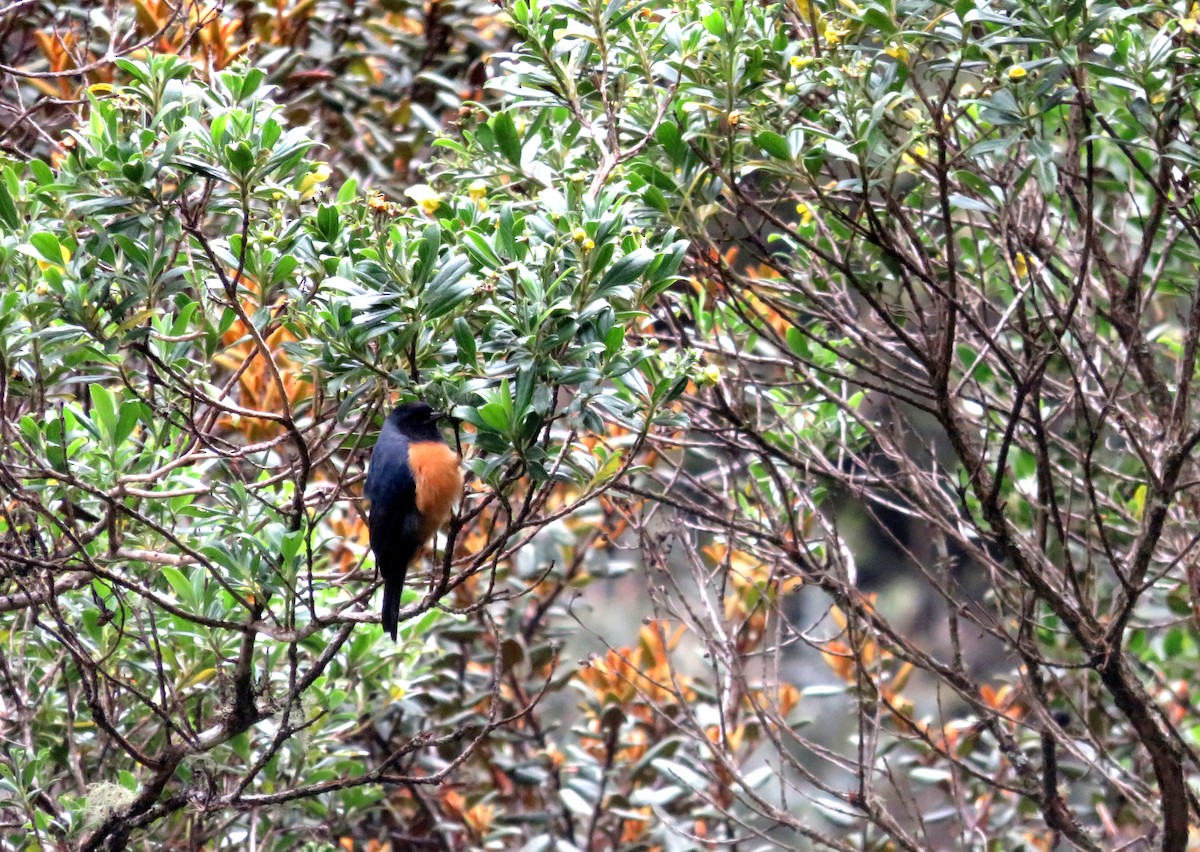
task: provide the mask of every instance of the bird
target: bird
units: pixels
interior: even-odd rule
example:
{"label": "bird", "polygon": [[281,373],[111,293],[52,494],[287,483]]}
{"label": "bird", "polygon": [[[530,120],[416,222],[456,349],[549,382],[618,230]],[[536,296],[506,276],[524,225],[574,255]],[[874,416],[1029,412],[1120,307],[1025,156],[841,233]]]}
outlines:
{"label": "bird", "polygon": [[464,486],[459,455],[446,444],[437,423],[448,417],[422,401],[399,404],[387,418],[369,461],[364,494],[368,501],[368,524],[369,540],[378,571],[383,580],[382,626],[392,639],[396,639],[402,590],[409,565],[437,530],[448,521]]}

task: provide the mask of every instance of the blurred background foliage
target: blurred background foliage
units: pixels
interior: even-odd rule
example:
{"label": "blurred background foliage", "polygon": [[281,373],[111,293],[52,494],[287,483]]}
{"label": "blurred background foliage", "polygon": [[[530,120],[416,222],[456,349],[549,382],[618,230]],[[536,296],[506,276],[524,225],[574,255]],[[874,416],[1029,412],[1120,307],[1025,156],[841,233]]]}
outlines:
{"label": "blurred background foliage", "polygon": [[56,147],[58,132],[73,124],[85,87],[111,83],[122,76],[111,60],[117,55],[139,60],[153,54],[181,56],[207,79],[240,58],[264,71],[289,122],[309,127],[310,138],[326,146],[323,156],[348,174],[368,176],[379,186],[401,187],[411,180],[432,136],[452,122],[463,98],[479,98],[490,58],[511,37],[496,6],[488,2],[322,2],[206,3],[141,0],[129,3],[12,3],[3,12],[4,98],[7,116],[0,134],[0,144],[15,155],[47,157]]}
{"label": "blurred background foliage", "polygon": [[[0,835],[15,848],[493,849],[898,848],[1185,848],[1200,811],[1189,789],[1200,761],[1189,681],[1197,650],[1194,364],[1200,336],[1194,6],[1081,1],[548,2],[55,4],[15,0],[0,9]],[[461,510],[406,592],[399,644],[380,635],[360,495],[366,453],[390,404],[416,395],[455,413],[468,482]]]}

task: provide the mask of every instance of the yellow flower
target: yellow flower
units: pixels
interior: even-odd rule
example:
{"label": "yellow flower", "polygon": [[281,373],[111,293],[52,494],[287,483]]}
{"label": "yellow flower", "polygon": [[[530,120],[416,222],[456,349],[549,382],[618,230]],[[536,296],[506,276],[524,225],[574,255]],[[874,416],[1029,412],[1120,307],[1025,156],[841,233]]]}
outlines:
{"label": "yellow flower", "polygon": [[587,231],[581,227],[577,227],[572,232],[572,239],[577,243],[583,243],[587,238]]}
{"label": "yellow flower", "polygon": [[739,124],[741,116],[739,111],[736,110],[729,113],[728,117],[728,121],[731,126],[735,127]]}
{"label": "yellow flower", "polygon": [[1013,81],[1018,81],[1026,77],[1028,72],[1024,67],[1017,65],[1009,69],[1007,73],[1009,79]]}
{"label": "yellow flower", "polygon": [[700,378],[700,384],[713,385],[719,382],[722,374],[720,368],[714,364],[707,364],[701,373]]}
{"label": "yellow flower", "polygon": [[814,214],[808,203],[801,202],[796,205],[796,211],[800,218],[801,226],[807,226],[814,220]]}
{"label": "yellow flower", "polygon": [[885,49],[885,53],[902,63],[907,63],[909,59],[909,52],[906,47],[898,43],[893,43]]}
{"label": "yellow flower", "polygon": [[582,249],[586,252],[591,250],[595,248],[595,242],[590,238],[584,240],[581,245]]}
{"label": "yellow flower", "polygon": [[417,204],[425,215],[432,216],[436,213],[441,204],[441,195],[425,184],[417,184],[406,189],[405,194]]}
{"label": "yellow flower", "polygon": [[916,142],[910,146],[910,148],[902,153],[901,157],[901,161],[904,165],[911,166],[915,166],[919,165],[919,159],[923,160],[928,158],[929,154],[928,148],[921,142]]}
{"label": "yellow flower", "polygon": [[328,163],[320,162],[316,166],[309,174],[302,178],[298,187],[301,194],[301,199],[307,199],[312,197],[315,193],[318,185],[327,181],[333,173]]}
{"label": "yellow flower", "polygon": [[1197,22],[1200,17],[1200,4],[1193,4],[1190,9],[1186,17],[1179,19],[1180,28],[1187,34],[1192,35],[1197,31]]}
{"label": "yellow flower", "polygon": [[836,46],[841,43],[850,32],[851,27],[849,22],[844,20],[839,20],[834,22],[830,22],[825,28],[824,33],[824,37],[827,44],[832,47]]}
{"label": "yellow flower", "polygon": [[481,179],[477,179],[468,186],[468,194],[471,199],[477,203],[483,199],[487,192],[487,184]]}

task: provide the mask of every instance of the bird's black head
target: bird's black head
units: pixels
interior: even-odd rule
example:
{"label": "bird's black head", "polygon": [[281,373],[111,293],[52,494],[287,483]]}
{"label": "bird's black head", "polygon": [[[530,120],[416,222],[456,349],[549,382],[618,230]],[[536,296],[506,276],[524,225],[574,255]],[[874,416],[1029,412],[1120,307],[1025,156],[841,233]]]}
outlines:
{"label": "bird's black head", "polygon": [[418,401],[400,404],[389,416],[389,421],[395,425],[405,436],[414,441],[439,441],[443,439],[438,429],[438,422],[446,417],[443,413],[433,410],[427,403]]}

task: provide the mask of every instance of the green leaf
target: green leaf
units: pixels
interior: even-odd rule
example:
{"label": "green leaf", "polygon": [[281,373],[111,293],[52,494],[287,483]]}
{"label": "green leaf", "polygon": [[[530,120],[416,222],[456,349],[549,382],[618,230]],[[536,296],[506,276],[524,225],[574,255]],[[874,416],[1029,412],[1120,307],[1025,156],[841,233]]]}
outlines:
{"label": "green leaf", "polygon": [[338,204],[348,204],[357,196],[358,183],[356,179],[350,178],[343,183],[336,196],[336,200]]}
{"label": "green leaf", "polygon": [[120,446],[130,437],[142,414],[142,403],[135,400],[122,401],[119,411],[119,417],[113,435],[113,442],[115,446]]}
{"label": "green leaf", "polygon": [[54,173],[46,163],[39,159],[34,159],[28,162],[29,168],[39,185],[43,187],[51,185],[55,183]]}
{"label": "green leaf", "polygon": [[149,76],[147,67],[144,63],[136,62],[122,58],[114,59],[114,64],[139,83],[145,84],[149,82]]}
{"label": "green leaf", "polygon": [[1163,644],[1163,653],[1165,658],[1169,660],[1178,657],[1183,653],[1185,646],[1185,637],[1183,631],[1179,628],[1175,627],[1168,630],[1166,633]]}
{"label": "green leaf", "polygon": [[293,255],[283,255],[275,264],[271,272],[270,279],[272,283],[280,283],[287,279],[299,264],[299,260]]}
{"label": "green leaf", "polygon": [[112,439],[116,435],[118,419],[114,396],[104,385],[92,382],[89,386],[89,393],[92,404],[93,414],[95,421],[99,426],[102,432]]}
{"label": "green leaf", "polygon": [[600,287],[602,293],[618,287],[630,284],[637,280],[654,260],[656,256],[653,251],[645,247],[641,247],[627,254],[615,263],[610,268],[603,276]]}
{"label": "green leaf", "polygon": [[941,784],[951,781],[953,777],[951,773],[947,770],[939,768],[927,767],[911,767],[908,772],[909,777],[922,783],[937,784]]}
{"label": "green leaf", "polygon": [[780,134],[767,130],[763,130],[756,134],[753,138],[756,145],[771,156],[783,160],[791,160],[791,154],[787,140]]}
{"label": "green leaf", "polygon": [[951,207],[970,211],[990,213],[995,213],[994,209],[991,204],[980,200],[974,199],[958,194],[951,194],[948,198]]}
{"label": "green leaf", "polygon": [[794,326],[789,326],[785,333],[787,343],[792,352],[800,358],[809,359],[811,355],[807,338],[800,329]]}
{"label": "green leaf", "polygon": [[622,351],[624,349],[626,334],[626,328],[622,325],[614,325],[608,332],[605,338],[605,355],[610,358]]}
{"label": "green leaf", "polygon": [[436,224],[431,224],[426,227],[417,247],[418,262],[413,272],[413,284],[420,289],[427,281],[437,259],[441,244],[441,227]]}
{"label": "green leaf", "polygon": [[566,809],[578,815],[586,817],[591,815],[593,809],[591,805],[577,792],[568,787],[564,787],[559,793],[561,800]]}
{"label": "green leaf", "polygon": [[671,208],[663,192],[656,186],[650,185],[643,190],[642,197],[643,201],[650,207],[661,213],[669,213]]}
{"label": "green leaf", "polygon": [[488,122],[494,134],[501,153],[509,162],[516,166],[520,166],[521,160],[521,145],[513,117],[507,112],[499,112]]}
{"label": "green leaf", "polygon": [[29,243],[45,261],[57,265],[63,265],[63,256],[60,242],[54,234],[47,232],[39,232],[30,236]]}
{"label": "green leaf", "polygon": [[512,205],[506,205],[501,211],[495,236],[497,245],[504,257],[510,260],[518,259],[518,254],[516,238],[517,225]]}
{"label": "green leaf", "polygon": [[248,143],[243,140],[225,147],[226,159],[233,173],[243,176],[247,176],[254,166],[254,156]]}
{"label": "green leaf", "polygon": [[671,121],[663,121],[655,132],[655,138],[676,165],[680,165],[687,159],[689,151],[683,140],[679,126]]}
{"label": "green leaf", "polygon": [[463,234],[465,241],[462,245],[475,263],[484,269],[496,269],[503,265],[499,257],[495,252],[490,243],[482,234],[474,230],[468,230]]}
{"label": "green leaf", "polygon": [[881,9],[877,7],[868,7],[863,11],[862,20],[868,25],[876,28],[885,36],[892,35],[895,31],[895,25],[889,16]]}
{"label": "green leaf", "polygon": [[465,318],[459,317],[454,320],[453,333],[456,343],[459,363],[463,366],[473,368],[477,366],[477,346],[474,334]]}
{"label": "green leaf", "polygon": [[190,582],[179,569],[169,565],[163,565],[160,570],[174,591],[177,598],[188,607],[195,608],[196,602],[193,597],[193,590]]}
{"label": "green leaf", "polygon": [[280,543],[280,551],[285,564],[293,561],[296,557],[305,541],[305,534],[303,530],[295,530],[284,534]]}
{"label": "green leaf", "polygon": [[317,230],[322,239],[329,243],[333,243],[337,238],[340,231],[339,216],[336,206],[323,204],[318,208],[317,221]]}
{"label": "green leaf", "polygon": [[510,430],[511,421],[510,413],[502,403],[497,401],[491,401],[476,409],[479,420],[475,425],[483,425],[492,430],[506,435]]}
{"label": "green leaf", "polygon": [[426,320],[436,319],[449,313],[469,297],[473,289],[469,281],[463,281],[470,264],[466,257],[457,256],[448,261],[422,293],[424,308],[422,314]]}
{"label": "green leaf", "polygon": [[663,777],[673,777],[693,789],[698,790],[706,789],[708,785],[708,780],[698,772],[682,762],[666,758],[659,758],[653,762],[653,766]]}
{"label": "green leaf", "polygon": [[713,35],[719,37],[723,37],[726,32],[726,24],[722,12],[715,9],[703,17],[703,24],[706,30]]}
{"label": "green leaf", "polygon": [[652,788],[638,788],[630,798],[630,804],[637,807],[656,806],[664,806],[669,804],[684,795],[686,791],[681,786],[669,785],[664,787]]}
{"label": "green leaf", "polygon": [[[248,98],[256,92],[266,76],[265,70],[252,66],[247,67],[241,80],[236,96],[238,100],[244,100]],[[269,147],[269,143],[264,142],[263,145]]]}
{"label": "green leaf", "polygon": [[18,228],[20,224],[20,218],[13,199],[8,190],[4,182],[0,180],[0,220],[10,228],[14,230]]}

